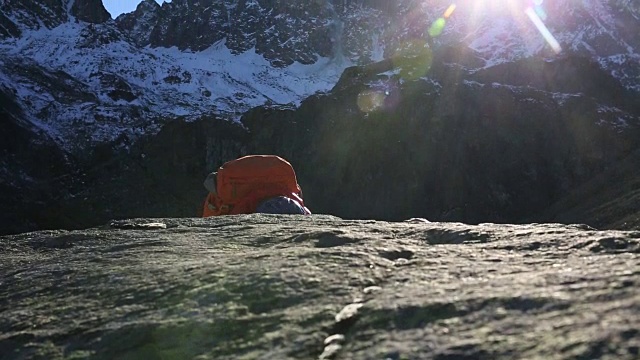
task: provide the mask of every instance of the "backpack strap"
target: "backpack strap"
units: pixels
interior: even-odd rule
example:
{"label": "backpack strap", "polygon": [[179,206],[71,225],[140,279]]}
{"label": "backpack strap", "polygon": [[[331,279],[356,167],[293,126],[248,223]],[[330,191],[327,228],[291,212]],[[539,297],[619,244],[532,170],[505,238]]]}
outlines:
{"label": "backpack strap", "polygon": [[284,188],[275,189],[271,188],[269,189],[257,189],[248,194],[231,208],[229,214],[245,214],[254,213],[259,203],[266,199],[278,196],[283,196],[291,198],[299,202],[304,207],[302,200],[298,195]]}
{"label": "backpack strap", "polygon": [[277,195],[266,195],[260,192],[254,192],[235,205],[222,204],[220,199],[214,194],[210,193],[205,200],[203,212],[203,217],[226,215],[247,214],[254,213],[257,207],[260,202],[269,198],[277,196],[284,196],[292,199],[298,202],[302,207],[307,215],[311,215],[309,209],[305,206],[302,198],[298,194],[290,192],[283,192]]}
{"label": "backpack strap", "polygon": [[288,197],[298,202],[305,212],[306,214],[304,215],[311,215],[311,213],[309,209],[304,205],[304,202],[302,198],[303,197],[298,194],[294,193],[289,194],[291,195],[285,195]]}
{"label": "backpack strap", "polygon": [[226,204],[222,204],[221,199],[217,195],[213,193],[209,193],[205,200],[203,208],[203,212],[202,216],[205,217],[224,215],[229,214],[232,208],[231,206]]}

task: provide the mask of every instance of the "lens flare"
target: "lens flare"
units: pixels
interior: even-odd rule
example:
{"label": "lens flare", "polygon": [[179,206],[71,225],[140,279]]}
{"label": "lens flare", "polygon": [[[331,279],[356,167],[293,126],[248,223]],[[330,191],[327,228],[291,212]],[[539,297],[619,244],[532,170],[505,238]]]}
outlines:
{"label": "lens flare", "polygon": [[360,111],[367,113],[373,112],[381,109],[384,104],[385,96],[383,92],[373,90],[369,90],[359,94],[357,100],[357,104]]}
{"label": "lens flare", "polygon": [[415,80],[425,75],[431,68],[433,57],[432,51],[425,40],[416,40],[404,42],[397,50],[392,58],[393,63],[395,67],[400,69],[400,75],[402,79],[409,80]]}
{"label": "lens flare", "polygon": [[446,24],[446,20],[443,18],[438,18],[431,26],[428,32],[431,37],[436,37],[440,35],[444,29],[444,28]]}
{"label": "lens flare", "polygon": [[537,4],[534,8],[534,9],[536,13],[541,19],[543,21],[545,21],[547,19],[547,15],[542,6],[538,5]]}
{"label": "lens flare", "polygon": [[444,14],[443,17],[446,19],[450,17],[453,13],[456,8],[456,4],[451,4],[447,9]]}
{"label": "lens flare", "polygon": [[433,38],[438,36],[442,33],[444,29],[446,24],[446,20],[452,15],[456,8],[456,4],[452,4],[444,11],[443,17],[436,19],[429,29],[428,31],[429,35]]}
{"label": "lens flare", "polygon": [[387,79],[380,79],[373,83],[369,84],[370,88],[361,92],[357,98],[357,105],[360,111],[367,113],[378,111],[394,111],[400,103],[401,97],[400,99],[401,93],[399,89],[399,85],[397,80],[390,77]]}
{"label": "lens flare", "polygon": [[529,6],[525,11],[526,14],[531,20],[547,42],[549,44],[556,54],[560,53],[562,49],[559,43],[551,33],[535,11]]}
{"label": "lens flare", "polygon": [[[524,13],[534,25],[546,42],[557,55],[562,51],[562,47],[545,24],[548,15],[543,5],[545,0],[478,0],[465,3],[472,8],[469,10],[470,16],[471,28],[480,28],[479,20],[484,17],[489,16],[501,17],[506,14],[511,16],[516,26],[521,30],[526,42],[528,40],[529,30],[526,18],[522,14]],[[440,21],[439,24],[434,23],[429,32],[438,35],[441,33],[444,24]],[[483,42],[487,40],[482,38],[477,39],[480,46],[484,46]],[[448,8],[444,15],[450,15],[450,12]],[[472,32],[467,36],[473,36],[478,32]],[[455,9],[454,4],[449,8]]]}

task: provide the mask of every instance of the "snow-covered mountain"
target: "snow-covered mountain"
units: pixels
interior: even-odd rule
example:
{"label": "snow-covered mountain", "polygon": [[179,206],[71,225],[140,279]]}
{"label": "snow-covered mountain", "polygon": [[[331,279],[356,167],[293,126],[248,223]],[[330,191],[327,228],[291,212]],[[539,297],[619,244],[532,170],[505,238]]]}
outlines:
{"label": "snow-covered mountain", "polygon": [[69,151],[80,151],[90,143],[112,141],[157,131],[164,120],[179,116],[193,117],[211,113],[236,117],[249,108],[266,103],[295,103],[314,92],[329,89],[335,82],[346,64],[336,64],[329,58],[323,58],[310,65],[294,64],[286,68],[275,69],[253,49],[233,55],[223,41],[198,52],[180,50],[175,47],[170,48],[138,46],[131,36],[110,20],[97,24],[82,21],[73,15],[71,1],[65,7],[52,7],[64,15],[47,17],[48,21],[37,21],[38,16],[28,17],[23,9],[17,10],[5,2],[2,6],[4,15],[20,28],[20,36],[6,38],[0,45],[1,56],[0,77],[4,91],[15,96],[22,107],[28,120],[37,127],[44,130]]}
{"label": "snow-covered mountain", "polygon": [[124,134],[134,136],[156,131],[163,120],[181,116],[193,117],[214,112],[223,115],[237,116],[251,107],[267,103],[296,103],[312,93],[332,87],[342,69],[326,59],[311,65],[295,64],[289,67],[275,70],[259,55],[252,50],[234,56],[222,43],[197,53],[180,51],[175,48],[140,48],[127,41],[113,23],[98,26],[69,22],[52,29],[43,29],[29,32],[27,36],[5,42],[1,76],[3,86],[17,97],[24,108],[29,120],[59,140],[60,144],[86,144],[87,140],[98,142],[111,141]]}
{"label": "snow-covered mountain", "polygon": [[[327,0],[296,2],[285,0],[177,0],[159,6],[154,0],[144,0],[134,12],[111,19],[99,0],[5,0],[0,2],[0,84],[2,91],[15,97],[27,121],[46,132],[68,151],[81,153],[88,144],[109,141],[130,141],[139,135],[157,131],[166,120],[176,117],[192,118],[212,113],[235,120],[250,107],[265,104],[297,104],[310,94],[331,89],[344,68],[398,55],[411,46],[466,46],[475,54],[472,67],[484,68],[534,55],[557,56],[524,12],[526,1],[458,1],[455,11],[443,18],[451,2],[438,0],[427,1]],[[551,32],[565,51],[588,53],[616,76],[626,87],[640,91],[640,47],[638,6],[633,1],[549,0],[536,8]],[[430,34],[438,20],[445,24],[440,34]]]}
{"label": "snow-covered mountain", "polygon": [[[531,209],[541,210],[561,194],[636,148],[640,121],[637,99],[640,93],[640,9],[636,1],[554,0],[460,0],[455,5],[445,0],[318,0],[303,2],[284,0],[173,0],[160,6],[153,0],[142,1],[134,12],[112,19],[99,0],[0,0],[0,204],[0,227],[20,223],[20,229],[60,225],[60,220],[78,227],[92,222],[68,221],[87,215],[93,222],[108,216],[190,216],[196,212],[188,205],[200,202],[200,174],[219,162],[249,151],[283,153],[299,164],[300,178],[313,185],[306,193],[320,211],[332,212],[336,199],[352,198],[339,214],[354,217],[425,216],[458,221],[511,221]],[[378,190],[388,185],[380,164],[392,164],[398,176],[395,190],[380,199]],[[189,193],[182,205],[164,196],[177,188]],[[389,140],[401,147],[385,149]],[[327,189],[327,184],[338,184],[339,189]],[[391,194],[404,194],[400,202]]]}

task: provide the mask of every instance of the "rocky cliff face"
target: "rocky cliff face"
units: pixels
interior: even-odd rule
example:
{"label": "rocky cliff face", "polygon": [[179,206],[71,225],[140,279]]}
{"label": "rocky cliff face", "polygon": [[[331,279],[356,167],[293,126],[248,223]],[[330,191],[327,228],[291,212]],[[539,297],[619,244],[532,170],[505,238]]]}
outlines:
{"label": "rocky cliff face", "polygon": [[111,19],[111,15],[109,13],[104,7],[101,0],[74,0],[71,6],[70,13],[76,18],[81,21],[92,24],[100,24],[105,22]]}
{"label": "rocky cliff face", "polygon": [[542,222],[552,222],[571,223],[587,219],[588,222],[600,228],[627,229],[640,229],[640,193],[636,190],[640,188],[640,177],[637,173],[637,166],[640,162],[640,150],[636,150],[622,160],[608,167],[602,172],[585,183],[537,216],[535,221]]}
{"label": "rocky cliff face", "polygon": [[[310,189],[304,193],[319,211],[352,218],[400,219],[418,215],[431,219],[471,222],[518,222],[526,215],[542,210],[570,192],[575,187],[636,149],[640,125],[635,97],[613,82],[606,81],[608,74],[596,71],[588,80],[579,71],[595,65],[582,58],[569,58],[553,62],[525,61],[501,65],[489,70],[470,73],[456,66],[432,66],[429,77],[402,82],[402,71],[389,62],[370,67],[348,69],[330,94],[306,99],[297,110],[256,108],[245,115],[242,120],[252,135],[253,153],[280,153],[292,161],[301,173],[301,181]],[[609,91],[600,91],[608,83],[612,86]],[[417,71],[414,63],[409,71]],[[583,95],[565,96],[569,93]]]}
{"label": "rocky cliff face", "polygon": [[119,221],[104,227],[70,232],[53,230],[0,238],[0,353],[3,359],[78,358],[192,358],[215,359],[261,358],[284,359],[478,359],[548,358],[559,359],[637,359],[640,350],[638,274],[639,232],[597,231],[581,225],[524,225],[520,226],[429,223],[416,218],[411,222],[348,221],[328,216],[282,216],[250,215],[208,219],[166,219]]}
{"label": "rocky cliff face", "polygon": [[[429,44],[430,50],[453,47],[461,51],[473,51],[475,62],[461,64],[471,71],[490,69],[495,65],[538,56],[556,57],[542,36],[525,14],[525,2],[513,2],[513,7],[480,6],[477,2],[461,2],[446,22],[442,16],[450,2],[405,0],[398,2],[321,0],[302,6],[296,2],[271,0],[249,1],[177,0],[159,6],[155,1],[143,0],[133,13],[121,15],[112,22],[100,1],[46,0],[3,1],[0,5],[1,58],[0,79],[23,109],[25,120],[46,131],[68,151],[79,157],[96,143],[134,141],[143,133],[157,132],[160,125],[175,117],[205,115],[235,119],[252,107],[265,104],[298,104],[307,96],[332,88],[344,67],[410,55],[411,51]],[[579,3],[549,2],[536,9],[565,52],[590,58],[628,89],[638,92],[638,8],[628,1],[597,2],[589,1]],[[433,24],[445,24],[443,29],[433,30]]]}
{"label": "rocky cliff face", "polygon": [[19,37],[21,34],[20,28],[27,30],[31,30],[45,28],[52,29],[69,21],[71,17],[84,22],[94,24],[101,24],[111,19],[110,15],[103,5],[101,0],[5,0],[0,3],[0,10],[1,14],[0,19],[2,26],[0,30],[0,37]]}
{"label": "rocky cliff face", "polygon": [[0,202],[2,206],[0,210],[0,227],[3,233],[14,233],[23,232],[39,228],[40,219],[36,209],[50,206],[51,194],[58,193],[76,181],[71,176],[76,173],[71,160],[46,133],[40,131],[22,119],[20,107],[12,99],[11,94],[7,94],[0,89],[0,120],[0,177]]}
{"label": "rocky cliff face", "polygon": [[[433,40],[429,33],[430,25],[444,13],[450,2],[405,0],[396,2],[322,0],[303,5],[295,2],[275,0],[175,1],[158,6],[155,2],[146,0],[133,13],[120,16],[117,21],[122,30],[134,31],[137,43],[142,46],[171,47],[201,51],[222,40],[234,52],[243,52],[253,48],[276,66],[285,66],[297,61],[303,63],[315,62],[318,56],[344,56],[350,60],[362,64],[388,57],[404,49],[408,43],[418,41],[434,41],[437,45],[461,41],[478,52],[487,64],[509,61],[547,51],[543,39],[524,13],[530,3],[523,1],[513,1],[509,5],[464,1],[457,3],[456,14],[449,19],[446,31]],[[537,10],[563,47],[597,57],[614,67],[614,58],[628,66],[637,60],[638,40],[635,33],[640,15],[638,8],[629,1],[583,2],[550,1]],[[634,71],[628,80],[633,83]]]}
{"label": "rocky cliff face", "polygon": [[[122,15],[116,19],[119,27],[135,34],[136,41],[140,46],[171,47],[201,51],[222,40],[233,53],[242,53],[253,48],[276,66],[286,66],[296,62],[307,64],[316,62],[319,57],[344,56],[343,51],[364,62],[371,60],[373,36],[363,36],[358,30],[372,29],[385,22],[383,9],[399,9],[397,5],[381,4],[375,1],[332,1],[324,0],[307,3],[276,0],[244,1],[231,0],[223,1],[176,1],[159,6],[153,1],[148,0],[141,3],[135,12]],[[387,18],[393,13],[389,12]]]}
{"label": "rocky cliff face", "polygon": [[[115,217],[153,215],[162,216],[193,216],[199,213],[205,191],[201,183],[207,173],[225,162],[245,154],[268,153],[280,155],[292,162],[304,191],[306,203],[314,212],[334,214],[342,217],[396,220],[417,216],[436,221],[487,222],[525,222],[559,221],[584,222],[599,228],[638,228],[640,209],[635,205],[634,184],[638,182],[634,162],[640,123],[635,98],[605,73],[587,69],[596,65],[588,59],[572,57],[556,61],[525,61],[497,66],[494,73],[465,71],[458,66],[433,65],[429,76],[407,81],[402,74],[416,70],[415,59],[395,60],[406,65],[399,68],[390,60],[365,67],[350,68],[331,92],[306,99],[299,107],[258,107],[243,115],[241,126],[210,118],[188,123],[175,121],[126,155],[107,149],[105,159],[115,158],[106,169],[96,168],[81,195],[55,204],[66,214],[79,214],[64,226],[80,227],[84,224],[99,224]],[[575,189],[596,176],[606,176],[597,182],[600,191]],[[554,202],[567,198],[575,199],[550,209]],[[593,75],[587,78],[572,70],[591,71]],[[576,195],[583,206],[579,211],[574,205]],[[441,65],[449,54],[438,54]]]}
{"label": "rocky cliff face", "polygon": [[[148,53],[125,44],[158,48],[173,48],[197,52],[219,45],[236,54],[254,51],[275,66],[282,67],[297,62],[307,65],[328,57],[347,64],[364,64],[401,54],[417,42],[427,42],[434,46],[457,44],[474,50],[481,61],[474,64],[477,69],[532,56],[550,53],[549,47],[524,13],[524,2],[509,10],[479,6],[473,2],[462,2],[447,21],[443,32],[434,38],[428,31],[450,3],[443,1],[402,1],[393,3],[374,1],[317,1],[303,8],[290,1],[215,1],[211,0],[195,1],[178,0],[159,6],[155,1],[143,0],[135,12],[118,17],[116,30],[103,6],[98,1],[5,1],[0,6],[2,30],[15,57],[6,58],[6,62],[22,63],[21,58],[34,59],[35,65],[69,74],[78,81],[89,85],[87,91],[100,94],[98,74],[119,74],[134,94],[157,92],[157,88],[169,83],[166,96],[151,98],[136,96],[103,98],[103,102],[110,103],[126,100],[127,108],[136,107],[135,98],[156,114],[176,107],[184,107],[187,113],[216,112],[232,99],[196,95],[216,92],[205,84],[222,80],[200,76],[202,70],[215,72],[215,64],[199,65],[196,69],[185,64],[194,61],[181,58],[165,59],[166,53],[156,51]],[[637,90],[637,47],[638,9],[632,3],[623,1],[605,3],[588,1],[580,3],[550,2],[540,10],[550,31],[558,40],[563,49],[592,57],[627,86]],[[223,86],[234,86],[245,100],[252,95],[250,90],[226,80]],[[10,79],[16,84],[38,83],[37,78]],[[47,41],[41,42],[32,32],[39,29],[45,32]],[[190,84],[191,97],[177,96],[187,90],[177,84]],[[86,64],[80,57],[103,58],[100,62]],[[143,65],[150,62],[162,70],[160,75]],[[77,59],[70,61],[59,56],[64,52]],[[260,105],[269,99],[264,97],[248,105]],[[243,111],[242,102],[236,101],[232,108]],[[78,27],[65,26],[72,18],[78,22]],[[78,46],[91,51],[74,53]],[[290,102],[291,97],[285,100],[270,99],[274,102]],[[124,110],[112,109],[118,117]],[[157,102],[167,103],[167,107],[158,107]],[[11,38],[24,39],[16,44]]]}

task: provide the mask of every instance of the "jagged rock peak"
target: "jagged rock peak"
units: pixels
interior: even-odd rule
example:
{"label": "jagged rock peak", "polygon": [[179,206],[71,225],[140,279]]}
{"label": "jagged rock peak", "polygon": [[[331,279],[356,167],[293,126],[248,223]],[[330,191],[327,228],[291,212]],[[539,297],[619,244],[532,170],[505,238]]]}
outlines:
{"label": "jagged rock peak", "polygon": [[154,0],[144,0],[142,1],[141,1],[136,10],[141,9],[158,9],[162,7]]}
{"label": "jagged rock peak", "polygon": [[[161,9],[161,6],[154,0],[142,0],[138,5],[135,10],[132,14],[139,16],[146,14],[144,13],[152,12],[154,13]],[[123,14],[118,17],[125,16],[131,14],[131,13],[127,14]]]}
{"label": "jagged rock peak", "polygon": [[111,15],[105,8],[101,0],[70,0],[72,4],[71,9],[71,15],[75,16],[79,20],[90,23],[103,23],[111,19]]}
{"label": "jagged rock peak", "polygon": [[160,17],[161,7],[155,0],[144,0],[138,4],[134,12],[123,14],[116,18],[116,22],[119,28],[129,33],[135,43],[140,46],[145,46],[149,44],[151,33],[156,26]]}

